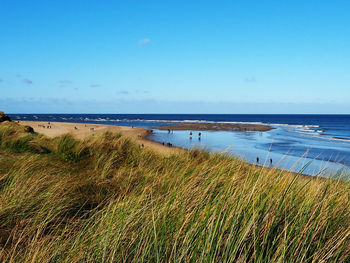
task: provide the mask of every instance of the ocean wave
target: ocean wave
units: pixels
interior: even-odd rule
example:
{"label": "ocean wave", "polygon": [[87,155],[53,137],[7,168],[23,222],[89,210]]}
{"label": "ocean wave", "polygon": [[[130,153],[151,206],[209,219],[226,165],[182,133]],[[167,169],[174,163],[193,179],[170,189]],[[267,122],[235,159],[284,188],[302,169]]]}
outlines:
{"label": "ocean wave", "polygon": [[334,141],[342,142],[348,145],[349,143],[350,145],[350,139],[346,138],[333,136],[329,136],[323,135],[323,131],[311,131],[307,132],[299,131],[294,131],[302,135],[307,137],[311,137],[325,140]]}
{"label": "ocean wave", "polygon": [[333,140],[339,141],[350,142],[350,139],[348,139],[340,137],[327,137],[330,138]]}
{"label": "ocean wave", "polygon": [[284,124],[273,124],[272,126],[278,126],[287,128],[288,130],[302,135],[311,138],[316,138],[325,140],[342,142],[346,144],[350,144],[350,139],[341,137],[333,136],[328,136],[324,135],[324,130],[320,129],[320,125],[304,125]]}
{"label": "ocean wave", "polygon": [[265,123],[273,126],[276,126],[288,127],[295,128],[318,128],[321,126],[317,125],[307,125],[295,124],[279,123]]}

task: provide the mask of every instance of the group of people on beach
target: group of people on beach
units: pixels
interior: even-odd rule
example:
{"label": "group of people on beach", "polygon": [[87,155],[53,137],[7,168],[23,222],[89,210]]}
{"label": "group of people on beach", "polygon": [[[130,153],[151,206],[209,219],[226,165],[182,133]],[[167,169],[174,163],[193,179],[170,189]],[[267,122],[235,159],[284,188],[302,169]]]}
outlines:
{"label": "group of people on beach", "polygon": [[[165,146],[172,147],[173,145],[172,143],[168,142],[169,143],[162,142],[162,145]],[[193,136],[193,132],[191,131],[189,134],[189,139],[192,140]],[[201,140],[201,136],[202,134],[200,131],[198,134],[198,140]],[[173,133],[173,130],[168,129],[168,134],[171,133]]]}
{"label": "group of people on beach", "polygon": [[[42,124],[38,124],[39,129],[40,127],[43,128],[51,129],[52,127],[50,122],[48,122],[47,125]],[[76,126],[74,126],[74,130],[78,130],[78,127]],[[91,129],[89,130],[94,131],[94,128],[92,127],[89,128]],[[86,127],[87,127],[86,123],[85,126]],[[19,121],[18,122],[19,124]]]}
{"label": "group of people on beach", "polygon": [[[260,160],[259,157],[256,157],[256,162],[258,165]],[[271,157],[269,161],[270,161],[270,166],[272,166],[273,162],[273,160]]]}
{"label": "group of people on beach", "polygon": [[[193,132],[192,134],[192,130],[189,134],[190,141],[191,139],[192,141]],[[198,140],[201,140],[201,132],[199,132],[198,135]]]}
{"label": "group of people on beach", "polygon": [[44,126],[46,125],[38,124],[38,127],[47,128],[52,128],[52,127],[49,121],[48,124],[49,125]]}

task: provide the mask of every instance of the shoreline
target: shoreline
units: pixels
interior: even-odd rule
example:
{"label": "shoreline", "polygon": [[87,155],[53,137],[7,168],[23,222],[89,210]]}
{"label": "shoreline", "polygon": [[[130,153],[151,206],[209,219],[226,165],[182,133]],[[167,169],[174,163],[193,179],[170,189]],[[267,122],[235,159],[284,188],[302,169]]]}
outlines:
{"label": "shoreline", "polygon": [[[32,121],[14,121],[24,126],[29,126],[33,128],[35,133],[36,132],[52,138],[66,134],[70,134],[77,139],[85,139],[92,135],[92,136],[101,134],[105,132],[119,132],[123,135],[132,138],[141,145],[148,147],[166,156],[184,151],[188,151],[189,149],[176,146],[172,146],[170,147],[159,142],[148,138],[152,133],[150,129],[135,127],[123,126],[119,126],[104,124],[77,123],[63,122],[54,122]],[[317,178],[327,179],[327,178],[298,173],[273,167],[268,167],[248,162],[240,159],[241,162],[245,165],[268,170],[276,170],[290,174],[290,175],[299,176],[316,179]],[[50,124],[51,128],[44,128],[39,125],[45,125],[46,126]],[[94,128],[93,131],[89,129]]]}

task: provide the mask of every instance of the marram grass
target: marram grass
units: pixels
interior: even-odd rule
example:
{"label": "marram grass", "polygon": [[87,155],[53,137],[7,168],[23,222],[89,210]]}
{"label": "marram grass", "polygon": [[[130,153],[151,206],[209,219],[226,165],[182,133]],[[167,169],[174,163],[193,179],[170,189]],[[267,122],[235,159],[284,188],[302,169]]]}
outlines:
{"label": "marram grass", "polygon": [[2,123],[0,127],[0,262],[350,262],[350,183],[341,180],[307,177],[278,170],[257,167],[228,156],[193,150],[175,154],[169,157],[163,156],[147,148],[140,148],[138,143],[120,135],[108,133],[82,141],[78,141],[67,135],[52,140],[40,135],[25,133],[22,127],[14,123]]}

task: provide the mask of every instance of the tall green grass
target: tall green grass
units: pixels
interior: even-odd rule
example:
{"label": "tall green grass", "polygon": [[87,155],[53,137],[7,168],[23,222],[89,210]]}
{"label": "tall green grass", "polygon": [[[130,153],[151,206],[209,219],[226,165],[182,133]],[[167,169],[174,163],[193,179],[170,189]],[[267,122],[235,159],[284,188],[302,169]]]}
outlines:
{"label": "tall green grass", "polygon": [[[315,178],[292,174],[284,171],[253,166],[228,156],[194,150],[179,153],[166,157],[147,148],[141,148],[137,143],[124,136],[109,133],[82,141],[78,141],[67,135],[51,140],[36,134],[28,136],[17,124],[0,124],[0,261],[6,262],[204,262],[350,262],[350,186],[348,182],[333,179]],[[47,148],[45,152],[33,150],[33,145]]]}

